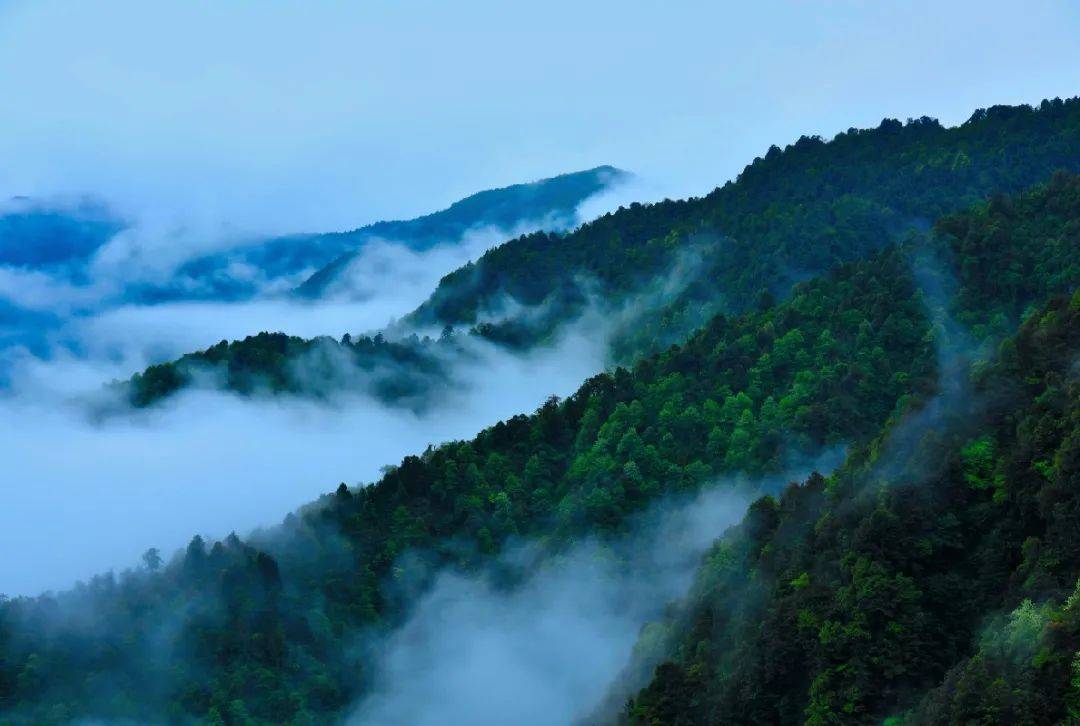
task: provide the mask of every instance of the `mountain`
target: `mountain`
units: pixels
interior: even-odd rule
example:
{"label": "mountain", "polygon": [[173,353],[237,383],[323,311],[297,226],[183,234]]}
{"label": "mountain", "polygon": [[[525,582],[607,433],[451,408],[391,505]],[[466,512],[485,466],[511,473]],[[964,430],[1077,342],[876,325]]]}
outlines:
{"label": "mountain", "polygon": [[203,351],[186,355],[175,361],[151,366],[128,381],[113,385],[134,407],[144,407],[159,401],[188,386],[215,385],[244,395],[285,393],[329,399],[348,393],[363,392],[383,402],[424,409],[428,394],[436,387],[443,388],[452,384],[447,367],[450,360],[467,355],[455,338],[445,337],[438,340],[412,338],[390,341],[381,336],[344,336],[340,341],[327,337],[308,339],[277,333],[263,332],[240,341],[222,342]]}
{"label": "mountain", "polygon": [[[270,282],[297,280],[295,294],[305,298],[316,298],[329,291],[364,245],[375,239],[397,242],[416,250],[425,250],[439,244],[457,244],[468,231],[492,228],[511,231],[522,228],[561,230],[574,226],[576,209],[588,198],[627,179],[628,173],[610,166],[600,166],[588,170],[560,175],[533,182],[479,192],[454,203],[446,209],[406,221],[382,221],[350,231],[336,233],[292,235],[262,240],[191,260],[178,269],[179,276],[199,281],[201,297],[231,300],[249,298]],[[142,300],[151,302],[189,293],[167,287],[142,291]],[[237,277],[232,271],[239,268],[259,271],[254,279]]]}
{"label": "mountain", "polygon": [[[618,555],[634,535],[634,518],[666,498],[785,473],[790,464],[843,448],[846,460],[836,471],[758,498],[706,556],[692,591],[674,608],[658,608],[597,721],[870,723],[892,718],[909,721],[1064,717],[1075,702],[1073,661],[1079,642],[1072,592],[1080,572],[1076,550],[1077,372],[1080,338],[1080,177],[1052,169],[1076,165],[1077,100],[977,114],[957,132],[923,121],[846,134],[844,143],[803,142],[753,165],[774,170],[758,189],[756,171],[703,199],[633,207],[599,219],[585,236],[544,236],[550,245],[514,243],[526,269],[506,268],[497,283],[566,279],[559,267],[595,268],[605,289],[637,294],[650,271],[667,277],[674,247],[711,225],[728,203],[746,205],[745,238],[725,237],[710,259],[747,260],[735,270],[708,265],[687,295],[658,299],[658,310],[677,310],[682,301],[723,299],[725,308],[679,342],[589,379],[574,394],[488,428],[469,441],[452,441],[406,458],[371,485],[351,489],[344,484],[266,532],[209,543],[199,537],[166,561],[150,550],[142,569],[96,578],[68,592],[0,602],[0,717],[18,723],[101,719],[225,723],[307,723],[340,720],[377,687],[377,655],[443,573],[478,578],[493,567],[491,588],[512,591],[536,568],[556,567],[577,542],[595,542],[594,555],[635,576],[635,561]],[[824,192],[861,176],[862,163],[873,186],[884,185],[894,210],[937,210],[933,218],[907,219],[882,240],[893,214]],[[529,560],[497,558],[520,542],[529,542]],[[567,309],[584,304],[559,285],[542,296],[561,295]],[[807,275],[777,296],[764,283]],[[850,152],[847,165],[826,163],[829,148]],[[479,302],[448,307],[467,322]],[[1030,189],[1000,191],[1043,170]],[[802,189],[815,174],[833,181]]]}
{"label": "mountain", "polygon": [[[310,298],[326,288],[362,245],[373,239],[391,240],[421,251],[438,244],[455,244],[467,231],[486,228],[505,230],[527,228],[560,230],[574,226],[576,210],[584,200],[629,178],[629,174],[607,165],[592,169],[476,193],[440,211],[407,221],[382,221],[347,232],[319,234],[304,234],[249,240],[244,244],[191,259],[179,267],[168,281],[129,281],[122,293],[123,301],[149,303],[183,299],[239,300],[255,296],[274,281],[299,277],[303,283],[297,292]],[[39,272],[63,273],[64,281],[86,283],[90,259],[109,239],[130,226],[100,205],[85,201],[71,207],[56,207],[26,199],[14,201],[0,216],[0,265]]]}
{"label": "mountain", "polygon": [[24,200],[17,200],[0,215],[0,265],[41,270],[69,269],[74,273],[82,272],[79,268],[111,237],[123,228],[124,224],[103,208],[90,202],[84,202],[68,209],[55,209]]}
{"label": "mountain", "polygon": [[[115,235],[128,232],[138,239],[137,223],[124,220],[101,205],[88,201],[64,205],[25,199],[12,200],[0,213],[0,353],[15,346],[27,346],[39,356],[49,357],[58,343],[50,337],[79,315],[94,315],[125,306],[145,306],[182,301],[240,302],[253,299],[315,297],[328,289],[364,246],[373,240],[386,240],[418,251],[461,244],[471,235],[514,234],[523,229],[567,229],[576,224],[576,211],[585,200],[629,179],[629,174],[608,165],[538,181],[479,192],[455,203],[444,210],[410,220],[378,222],[349,232],[299,235],[250,240],[246,244],[192,259],[173,269],[144,274],[138,269],[99,269],[98,258]],[[149,268],[154,268],[154,249],[142,250]],[[6,362],[0,359],[0,383],[8,376]],[[127,251],[124,259],[138,260],[141,256]],[[60,344],[80,346],[84,341],[64,341]]]}
{"label": "mountain", "polygon": [[350,232],[318,236],[315,247],[326,250],[337,248],[337,256],[314,273],[297,288],[297,293],[306,297],[316,297],[324,293],[356,257],[358,248],[371,239],[383,239],[403,242],[413,249],[421,250],[457,240],[470,230],[489,228],[509,231],[525,226],[535,226],[540,229],[559,231],[573,228],[577,224],[576,211],[584,200],[629,179],[628,173],[610,166],[600,166],[588,170],[561,175],[536,182],[483,191],[456,202],[444,210],[407,221],[381,222]]}
{"label": "mountain", "polygon": [[[1077,535],[1080,390],[1076,364],[1080,350],[1080,269],[1075,257],[1080,247],[1080,179],[1059,179],[1052,185],[1015,199],[999,199],[973,213],[945,219],[937,226],[957,253],[962,286],[954,306],[970,315],[990,297],[1017,309],[1032,291],[1031,280],[1058,280],[1035,297],[1054,291],[1074,291],[1030,312],[1017,336],[1001,341],[982,324],[994,315],[974,314],[969,335],[991,343],[986,361],[959,349],[974,360],[952,381],[911,400],[875,439],[853,451],[844,467],[828,479],[816,477],[756,504],[740,527],[724,536],[705,560],[693,591],[675,619],[651,628],[673,659],[663,662],[625,715],[633,723],[837,722],[954,723],[1053,723],[1076,715],[1079,693],[1075,655],[1080,644],[1080,620],[1075,593],[1080,575]],[[979,276],[984,285],[963,284]],[[1043,266],[1038,259],[1064,264]]]}
{"label": "mountain", "polygon": [[1080,705],[1077,652],[1080,647],[1080,562],[1076,542],[1080,394],[1074,365],[1080,350],[1080,292],[1054,300],[1036,312],[986,369],[979,370],[970,390],[982,410],[935,410],[927,400],[850,457],[847,465],[828,479],[818,475],[755,503],[741,524],[721,538],[706,557],[691,594],[670,620],[645,626],[651,642],[641,644],[633,674],[656,665],[647,686],[630,700],[620,720],[640,724],[811,723],[955,724],[960,723],[1072,723]]}
{"label": "mountain", "polygon": [[[595,306],[611,319],[612,359],[623,364],[682,340],[717,312],[737,313],[788,295],[792,285],[928,228],[930,221],[997,192],[1014,192],[1048,178],[1057,169],[1080,171],[1080,99],[1045,101],[1037,108],[999,106],[975,112],[965,124],[949,129],[926,117],[903,123],[888,118],[875,129],[849,130],[828,141],[805,136],[783,150],[773,147],[734,179],[705,197],[622,208],[567,233],[537,232],[514,238],[443,278],[432,296],[404,321],[404,331],[463,327],[493,341],[521,348],[546,342],[558,328]],[[287,367],[287,359],[249,357],[245,359]],[[256,374],[280,379],[284,373],[260,368]],[[133,398],[147,404],[156,398],[136,391]],[[178,389],[153,384],[153,390]]]}
{"label": "mountain", "polygon": [[[99,204],[85,201],[61,207],[47,205],[27,199],[12,199],[0,213],[0,310],[0,351],[17,344],[42,353],[46,347],[45,332],[59,324],[59,314],[47,300],[24,299],[18,294],[19,280],[11,275],[26,274],[59,281],[63,284],[83,284],[87,282],[87,265],[92,257],[111,237],[124,228],[124,223]],[[0,383],[5,379],[5,372],[0,366]]]}
{"label": "mountain", "polygon": [[[594,299],[622,300],[642,291],[667,272],[670,300],[631,325],[615,353],[621,361],[681,339],[717,311],[739,312],[771,297],[785,295],[793,282],[814,276],[841,262],[858,258],[929,224],[941,215],[970,205],[994,192],[1015,192],[1041,181],[1056,169],[1080,170],[1080,99],[1056,100],[1038,106],[997,106],[975,112],[965,123],[950,129],[927,117],[901,122],[887,118],[875,129],[850,129],[830,141],[805,136],[783,150],[773,146],[732,181],[702,198],[631,207],[605,216],[568,235],[538,233],[521,237],[490,251],[473,264],[447,275],[432,296],[410,319],[421,325],[473,325],[508,297],[527,307],[543,305],[552,320],[564,319]],[[501,322],[510,338],[523,323],[510,319]],[[590,282],[584,295],[580,279]]]}
{"label": "mountain", "polygon": [[[1080,572],[1074,545],[1075,426],[1080,264],[1080,178],[1059,173],[1049,183],[1013,197],[996,196],[907,239],[796,285],[788,299],[734,315],[718,315],[682,344],[588,380],[576,394],[483,431],[472,441],[452,442],[407,459],[372,485],[352,490],[344,485],[267,533],[209,543],[197,538],[165,564],[152,552],[143,571],[97,578],[70,592],[0,604],[0,704],[18,722],[65,721],[75,716],[269,723],[327,721],[364,695],[375,662],[363,647],[349,647],[354,633],[392,632],[443,566],[475,573],[513,539],[532,538],[551,557],[586,535],[611,544],[630,534],[631,515],[664,495],[697,490],[734,473],[783,472],[785,461],[841,444],[851,453],[838,472],[757,500],[740,525],[718,542],[686,602],[649,642],[661,667],[623,716],[648,723],[785,722],[837,723],[966,713],[992,707],[1063,712],[1075,640],[1069,593]],[[1016,676],[1020,697],[994,680]],[[972,639],[986,621],[990,630],[975,650]],[[1004,612],[998,636],[987,619]],[[1011,320],[1027,321],[1015,336]]]}

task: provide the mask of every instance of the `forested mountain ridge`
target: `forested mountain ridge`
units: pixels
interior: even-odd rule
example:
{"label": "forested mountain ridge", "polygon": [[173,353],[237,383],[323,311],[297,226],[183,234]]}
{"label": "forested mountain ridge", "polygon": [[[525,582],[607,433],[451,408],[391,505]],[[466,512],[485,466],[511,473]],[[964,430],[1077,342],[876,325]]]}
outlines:
{"label": "forested mountain ridge", "polygon": [[[473,441],[449,443],[404,461],[375,484],[354,491],[345,487],[289,519],[279,530],[244,542],[234,536],[211,546],[199,538],[164,567],[152,556],[143,572],[101,577],[68,594],[6,601],[0,608],[0,703],[13,720],[64,721],[78,715],[179,720],[198,718],[215,723],[302,722],[332,718],[362,693],[370,676],[364,655],[341,644],[361,628],[390,629],[406,615],[409,602],[392,583],[425,579],[437,564],[472,570],[513,537],[535,538],[554,551],[584,532],[617,537],[627,516],[666,492],[692,490],[725,473],[778,471],[787,456],[841,443],[869,451],[882,426],[935,394],[943,365],[935,345],[940,339],[923,270],[912,259],[935,259],[956,277],[955,319],[983,328],[972,334],[988,341],[1006,333],[1031,305],[1077,286],[1080,180],[1059,174],[1050,183],[1015,198],[1000,198],[942,222],[935,234],[921,234],[796,286],[788,300],[732,316],[717,316],[685,343],[589,380],[576,394],[485,430]],[[824,709],[845,687],[844,683],[822,692]],[[794,701],[800,696],[776,683],[776,699]],[[853,719],[878,707],[878,702],[853,705]],[[993,499],[997,481],[991,473],[988,486],[972,488]]]}
{"label": "forested mountain ridge", "polygon": [[1075,364],[1080,348],[1080,293],[1056,300],[1034,315],[989,369],[978,372],[972,393],[987,403],[978,417],[963,420],[970,411],[946,411],[931,427],[925,421],[905,452],[892,447],[887,432],[828,481],[820,476],[756,503],[740,528],[724,536],[710,554],[673,633],[649,632],[656,639],[670,638],[675,658],[659,666],[651,683],[627,708],[629,722],[655,724],[798,722],[812,723],[906,723],[1055,723],[1080,716],[1078,577],[1076,502],[1080,411]]}
{"label": "forested mountain ridge", "polygon": [[485,227],[511,231],[525,222],[544,222],[543,227],[560,230],[574,227],[577,207],[589,197],[627,180],[631,175],[608,164],[583,171],[564,174],[535,182],[482,191],[455,202],[446,209],[405,221],[382,221],[356,230],[318,237],[322,244],[339,249],[340,253],[298,286],[296,292],[305,297],[317,297],[325,292],[356,256],[358,247],[366,240],[375,238],[405,242],[413,249],[424,250],[434,245],[454,242],[470,230]]}
{"label": "forested mountain ridge", "polygon": [[[232,300],[249,298],[259,292],[260,281],[296,280],[296,294],[313,299],[325,293],[359,249],[375,238],[393,241],[421,251],[439,243],[454,244],[467,230],[485,227],[512,229],[523,224],[534,224],[542,228],[561,229],[574,225],[576,208],[586,199],[627,177],[627,173],[608,165],[531,182],[478,192],[452,204],[448,208],[408,220],[380,221],[350,231],[314,234],[297,234],[249,240],[245,243],[187,261],[178,271],[178,277],[196,281],[199,286],[167,284],[148,285],[131,293],[141,300],[151,302],[193,297]],[[256,271],[256,275],[236,276],[236,268]]]}
{"label": "forested mountain ridge", "polygon": [[1037,108],[1000,106],[978,111],[962,125],[948,129],[929,117],[901,122],[887,118],[876,129],[851,129],[828,141],[806,136],[782,150],[774,146],[733,180],[702,198],[635,206],[609,214],[569,234],[530,234],[489,251],[480,260],[445,277],[431,298],[414,313],[414,321],[431,324],[474,324],[485,309],[495,307],[507,296],[526,306],[544,304],[576,310],[584,303],[579,281],[584,279],[610,299],[640,291],[674,263],[674,251],[691,247],[700,255],[682,293],[658,315],[647,316],[645,334],[635,333],[626,353],[676,341],[703,321],[697,309],[737,312],[755,304],[762,296],[783,295],[793,281],[815,275],[845,260],[856,259],[914,229],[925,228],[943,214],[966,207],[995,192],[1015,192],[1046,179],[1055,169],[1080,170],[1080,99],[1045,101]]}
{"label": "forested mountain ridge", "polygon": [[370,395],[383,402],[424,409],[432,387],[450,384],[447,362],[465,351],[450,337],[422,340],[414,336],[388,342],[382,335],[352,337],[347,334],[340,340],[324,337],[309,339],[277,333],[263,333],[233,342],[223,341],[203,351],[186,355],[175,361],[152,366],[127,381],[114,383],[113,387],[125,401],[136,407],[145,407],[189,386],[201,384],[210,387],[221,387],[245,395],[287,393],[326,399],[339,398],[350,392]]}
{"label": "forested mountain ridge", "polygon": [[[470,329],[495,342],[524,348],[549,339],[554,331],[592,306],[607,312],[629,309],[611,329],[613,360],[625,364],[684,339],[717,312],[736,313],[786,297],[793,282],[817,275],[844,261],[859,259],[911,232],[923,230],[943,214],[971,205],[994,193],[1015,192],[1044,180],[1057,169],[1080,171],[1080,99],[1045,101],[1036,108],[1000,106],[978,111],[962,125],[949,129],[926,117],[904,123],[886,118],[877,129],[852,129],[827,142],[808,136],[782,150],[774,146],[736,178],[705,197],[620,208],[568,233],[535,233],[510,240],[444,278],[430,298],[405,320],[405,329],[439,330],[447,326]],[[280,379],[281,371],[259,369],[257,375]],[[149,404],[155,398],[139,394],[136,398]]]}
{"label": "forested mountain ridge", "polygon": [[[961,277],[982,277],[983,286],[961,285],[952,305],[974,339],[999,340],[986,321],[1020,311],[1031,297],[1028,280],[1055,280],[1049,289],[1076,291],[1032,312],[1018,335],[997,345],[990,362],[961,367],[962,376],[930,397],[925,396],[828,480],[817,477],[754,505],[742,526],[717,542],[676,622],[649,628],[650,637],[676,656],[658,667],[651,684],[636,697],[625,714],[629,722],[653,724],[796,722],[871,723],[891,715],[897,723],[1052,723],[1080,716],[1080,615],[1073,592],[1080,582],[1080,557],[1077,553],[1080,429],[1077,364],[1080,356],[1080,271],[1080,183],[1060,177],[1047,188],[1016,199],[998,198],[975,212],[943,219],[936,228],[951,241]],[[1028,254],[1037,248],[1068,250],[1048,269]],[[986,297],[1003,303],[996,313],[981,307]]]}

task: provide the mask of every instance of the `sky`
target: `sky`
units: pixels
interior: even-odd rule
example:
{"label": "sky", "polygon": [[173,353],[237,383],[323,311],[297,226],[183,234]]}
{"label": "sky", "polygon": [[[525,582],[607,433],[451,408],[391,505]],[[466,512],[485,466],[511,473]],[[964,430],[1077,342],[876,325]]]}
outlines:
{"label": "sky", "polygon": [[130,216],[211,231],[223,227],[248,233],[332,230],[434,210],[474,191],[606,163],[637,171],[659,197],[703,193],[731,177],[772,143],[784,145],[804,133],[834,134],[851,126],[876,125],[882,118],[930,115],[957,124],[978,107],[1073,95],[1080,89],[1080,6],[1060,0],[953,2],[779,2],[504,2],[469,0],[458,2],[261,2],[8,0],[0,5],[0,197],[97,195]]}

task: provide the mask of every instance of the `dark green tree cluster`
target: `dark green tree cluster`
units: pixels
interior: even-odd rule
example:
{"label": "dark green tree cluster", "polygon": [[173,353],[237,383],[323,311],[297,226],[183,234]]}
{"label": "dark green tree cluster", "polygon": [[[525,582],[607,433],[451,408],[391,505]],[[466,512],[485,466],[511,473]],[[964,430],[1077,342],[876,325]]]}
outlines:
{"label": "dark green tree cluster", "polygon": [[829,141],[805,136],[783,150],[775,146],[747,167],[737,178],[702,198],[631,206],[600,218],[569,234],[539,233],[512,240],[444,278],[430,300],[418,309],[412,319],[429,324],[473,324],[480,312],[509,296],[526,305],[544,305],[558,311],[550,320],[565,319],[586,304],[587,295],[614,303],[654,287],[661,276],[669,275],[670,299],[629,325],[614,351],[619,361],[679,340],[707,319],[707,311],[739,312],[786,293],[792,282],[819,274],[842,262],[860,258],[913,230],[925,229],[940,216],[972,205],[995,193],[1014,193],[1046,179],[1057,169],[1080,171],[1080,99],[1045,101],[1038,108],[1000,106],[978,111],[961,126],[947,129],[928,117],[902,122],[886,118],[877,129],[851,129]]}
{"label": "dark green tree cluster", "polygon": [[351,392],[373,394],[378,400],[423,408],[433,388],[448,383],[447,356],[461,355],[463,350],[446,337],[436,340],[414,336],[391,341],[378,334],[374,336],[344,336],[340,341],[327,337],[308,339],[277,333],[264,332],[238,341],[223,341],[203,351],[185,355],[178,360],[151,366],[128,381],[113,384],[133,406],[144,407],[173,395],[182,389],[195,386],[218,387],[245,395],[261,393],[285,393],[326,399]]}
{"label": "dark green tree cluster", "polygon": [[1080,574],[1080,386],[1075,367],[1080,350],[1080,293],[1057,299],[1031,316],[1017,337],[1002,344],[991,367],[975,366],[970,391],[940,407],[933,398],[912,399],[910,409],[828,480],[819,476],[755,504],[740,527],[717,543],[701,571],[694,592],[667,635],[675,657],[659,666],[650,684],[628,705],[627,718],[634,723],[880,723],[885,716],[912,723],[1051,723],[1077,714],[1080,681],[1075,654],[1080,646],[1080,621],[1072,595]]}

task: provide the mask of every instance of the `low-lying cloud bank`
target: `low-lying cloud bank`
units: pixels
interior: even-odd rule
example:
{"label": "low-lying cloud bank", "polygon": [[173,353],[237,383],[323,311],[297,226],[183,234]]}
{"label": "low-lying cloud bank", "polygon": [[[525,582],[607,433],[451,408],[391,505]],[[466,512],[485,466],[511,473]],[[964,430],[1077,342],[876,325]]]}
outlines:
{"label": "low-lying cloud bank", "polygon": [[286,397],[241,397],[210,391],[191,391],[153,410],[94,422],[64,394],[45,394],[67,374],[94,381],[94,371],[78,373],[75,366],[49,369],[27,393],[0,398],[0,419],[13,423],[0,440],[0,502],[0,592],[12,595],[65,587],[100,571],[133,565],[149,546],[168,552],[183,545],[196,533],[217,537],[279,521],[285,514],[341,482],[356,484],[378,478],[380,468],[441,441],[470,437],[486,425],[536,407],[551,394],[566,395],[602,367],[603,345],[595,331],[573,330],[555,344],[522,357],[477,341],[476,356],[456,373],[461,385],[445,392],[424,415],[382,405],[365,395],[346,398],[329,407]]}
{"label": "low-lying cloud bank", "polygon": [[[239,302],[180,302],[111,306],[101,303],[115,287],[112,277],[74,286],[38,273],[0,271],[0,294],[60,314],[58,328],[44,331],[41,346],[28,348],[16,343],[0,349],[0,421],[10,422],[0,449],[0,594],[27,594],[65,586],[100,571],[133,564],[148,546],[167,551],[183,545],[195,532],[214,537],[271,523],[342,481],[352,484],[374,480],[382,467],[445,440],[471,437],[486,425],[535,408],[550,394],[566,395],[603,367],[606,338],[603,321],[594,316],[566,330],[556,343],[523,356],[480,341],[469,341],[471,355],[455,362],[454,381],[422,414],[382,405],[368,395],[352,395],[327,406],[286,398],[243,398],[211,391],[190,391],[153,410],[94,422],[73,400],[97,393],[109,380],[124,379],[149,364],[266,329],[309,337],[379,329],[410,311],[432,291],[440,276],[538,223],[524,221],[515,229],[475,228],[459,239],[418,252],[402,242],[375,239],[361,251],[327,299],[311,301],[275,296]],[[609,196],[607,202],[592,202],[582,213],[594,215],[623,197]]]}

